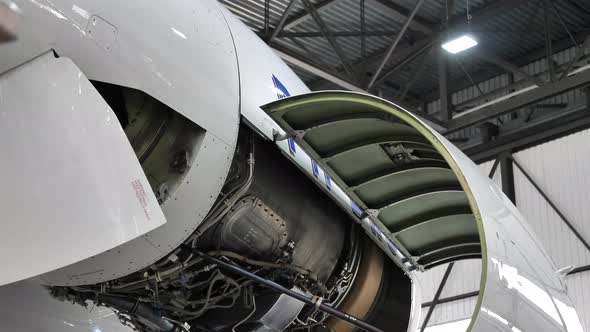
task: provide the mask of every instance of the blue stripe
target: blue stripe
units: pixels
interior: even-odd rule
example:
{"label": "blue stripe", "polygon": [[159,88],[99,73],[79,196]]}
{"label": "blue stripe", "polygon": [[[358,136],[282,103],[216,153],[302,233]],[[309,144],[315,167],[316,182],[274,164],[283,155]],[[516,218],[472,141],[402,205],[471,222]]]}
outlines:
{"label": "blue stripe", "polygon": [[272,75],[272,80],[275,87],[278,91],[276,92],[278,100],[279,99],[285,98],[290,96],[290,94],[286,88],[275,75]]}
{"label": "blue stripe", "polygon": [[288,138],[289,149],[292,155],[295,155],[296,153],[296,147],[295,142],[293,138]]}
{"label": "blue stripe", "polygon": [[351,207],[352,211],[357,217],[361,218],[363,215],[363,211],[352,199],[351,201]]}
{"label": "blue stripe", "polygon": [[331,191],[331,179],[329,175],[327,174],[325,174],[325,179],[326,185],[329,191],[330,189]]}
{"label": "blue stripe", "polygon": [[316,161],[312,159],[311,161],[312,165],[313,174],[316,178],[319,177],[319,169],[318,165]]}
{"label": "blue stripe", "polygon": [[397,256],[397,255],[399,251],[392,242],[388,239],[387,242],[388,246],[392,253],[393,254]]}
{"label": "blue stripe", "polygon": [[371,228],[372,232],[375,236],[379,238],[379,241],[381,241],[380,233],[378,228],[377,228],[375,224],[371,224]]}

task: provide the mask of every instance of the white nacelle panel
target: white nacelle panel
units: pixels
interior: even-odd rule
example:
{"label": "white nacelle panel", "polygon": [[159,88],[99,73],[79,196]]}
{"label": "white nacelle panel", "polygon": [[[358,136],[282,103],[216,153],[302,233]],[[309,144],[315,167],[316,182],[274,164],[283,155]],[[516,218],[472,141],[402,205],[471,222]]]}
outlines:
{"label": "white nacelle panel", "polygon": [[8,285],[0,286],[0,297],[2,301],[0,305],[0,327],[1,331],[21,332],[133,332],[131,328],[123,325],[112,310],[106,307],[90,306],[86,308],[67,302],[61,302],[51,297],[49,291],[39,284],[38,280],[30,279]]}
{"label": "white nacelle panel", "polygon": [[78,68],[68,58],[55,58],[50,52],[0,76],[0,153],[2,157],[0,178],[3,188],[0,192],[0,241],[3,249],[0,253],[0,266],[4,267],[0,276],[0,285],[17,281],[57,269],[93,256],[134,239],[164,224],[166,220],[135,155],[114,113]]}

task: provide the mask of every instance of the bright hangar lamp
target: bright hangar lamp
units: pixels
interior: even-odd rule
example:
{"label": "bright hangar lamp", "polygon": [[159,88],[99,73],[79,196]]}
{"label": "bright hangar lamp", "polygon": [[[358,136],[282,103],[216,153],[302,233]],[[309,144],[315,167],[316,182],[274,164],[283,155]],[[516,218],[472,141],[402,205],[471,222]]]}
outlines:
{"label": "bright hangar lamp", "polygon": [[449,41],[443,44],[442,43],[442,48],[448,52],[454,54],[461,52],[465,50],[474,47],[479,43],[475,39],[468,35],[464,35],[457,38]]}

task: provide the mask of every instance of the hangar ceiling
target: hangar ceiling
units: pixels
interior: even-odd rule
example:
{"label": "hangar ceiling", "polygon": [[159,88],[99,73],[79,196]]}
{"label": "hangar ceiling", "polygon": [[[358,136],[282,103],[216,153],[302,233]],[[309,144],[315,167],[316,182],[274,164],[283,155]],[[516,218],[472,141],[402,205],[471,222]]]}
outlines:
{"label": "hangar ceiling", "polygon": [[[343,89],[368,92],[392,101],[440,125],[445,135],[477,161],[489,160],[502,151],[513,151],[590,126],[590,116],[587,111],[586,87],[590,81],[590,71],[585,71],[590,59],[590,8],[580,0],[462,0],[220,0],[226,7],[240,18],[287,62],[312,90]],[[441,48],[441,43],[467,33],[479,41],[477,46],[457,54],[449,54]]]}

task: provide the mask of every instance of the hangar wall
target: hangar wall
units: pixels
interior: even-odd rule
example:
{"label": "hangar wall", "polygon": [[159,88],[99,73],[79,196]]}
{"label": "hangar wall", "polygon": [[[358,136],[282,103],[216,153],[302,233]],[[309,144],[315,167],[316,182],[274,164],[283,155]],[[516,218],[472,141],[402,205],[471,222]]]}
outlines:
{"label": "hangar wall", "polygon": [[[590,129],[567,136],[513,154],[514,159],[519,163],[560,210],[586,241],[590,241],[590,195],[587,190],[590,186]],[[532,226],[546,250],[558,268],[570,265],[577,267],[590,266],[590,252],[574,234],[517,167],[513,167],[516,205]],[[481,264],[480,260],[468,260],[456,263],[441,295],[443,299],[453,296],[470,293],[479,289],[479,283]],[[442,332],[441,324],[469,319],[476,302],[476,296],[437,305],[428,324],[430,332]],[[569,292],[586,331],[590,330],[590,271],[582,271],[565,277]],[[448,265],[443,265],[425,273],[421,280],[423,291],[424,302],[430,302],[433,298]],[[482,171],[487,175],[492,167],[494,160],[480,165]],[[500,186],[501,180],[500,169],[498,167],[493,180]],[[423,307],[423,319],[429,308]],[[457,331],[456,326],[447,331]]]}

